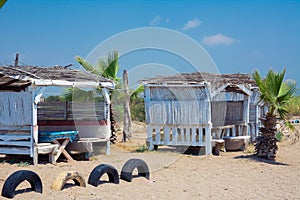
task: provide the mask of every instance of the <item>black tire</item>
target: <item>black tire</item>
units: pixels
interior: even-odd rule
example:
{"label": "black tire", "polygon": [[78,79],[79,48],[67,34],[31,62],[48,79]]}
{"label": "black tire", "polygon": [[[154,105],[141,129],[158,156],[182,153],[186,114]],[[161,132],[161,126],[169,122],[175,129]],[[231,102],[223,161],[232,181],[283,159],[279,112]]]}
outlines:
{"label": "black tire", "polygon": [[56,191],[61,191],[64,187],[66,183],[70,180],[73,180],[75,185],[82,187],[86,187],[86,183],[83,177],[79,172],[75,171],[66,171],[68,172],[63,172],[57,175],[52,184],[51,189],[58,190]]}
{"label": "black tire", "polygon": [[117,184],[119,184],[119,176],[118,172],[115,167],[112,166],[107,164],[101,164],[94,168],[91,173],[88,180],[88,184],[92,185],[96,187],[99,185],[99,181],[103,174],[107,174],[109,178],[109,182]]}
{"label": "black tire", "polygon": [[35,172],[28,170],[19,170],[10,175],[5,182],[3,186],[1,195],[4,197],[11,198],[13,198],[15,195],[15,190],[18,186],[18,185],[24,181],[28,181],[30,184],[33,191],[40,193],[42,193],[43,187],[42,188],[42,183],[40,178]]}
{"label": "black tire", "polygon": [[121,172],[121,179],[126,181],[131,182],[132,180],[132,172],[133,172],[135,168],[137,168],[139,177],[140,176],[142,176],[148,179],[150,178],[150,175],[149,168],[145,161],[144,161],[140,159],[129,159],[123,166]]}

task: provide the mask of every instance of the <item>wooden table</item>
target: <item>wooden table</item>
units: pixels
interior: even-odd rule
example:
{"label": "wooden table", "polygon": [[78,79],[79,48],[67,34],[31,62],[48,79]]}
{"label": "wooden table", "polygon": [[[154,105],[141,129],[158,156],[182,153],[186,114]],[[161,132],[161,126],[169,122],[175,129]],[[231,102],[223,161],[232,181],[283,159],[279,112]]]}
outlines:
{"label": "wooden table", "polygon": [[52,153],[49,158],[51,163],[55,163],[57,161],[61,154],[62,154],[66,157],[68,161],[74,161],[74,160],[71,156],[65,149],[69,142],[72,142],[77,135],[78,133],[78,131],[65,131],[53,132],[50,131],[46,132],[40,132],[39,135],[39,142],[50,142],[53,144],[54,144],[58,145],[58,149],[56,153]]}
{"label": "wooden table", "polygon": [[62,153],[65,157],[66,157],[68,161],[74,161],[74,160],[71,156],[65,149],[69,142],[70,142],[70,138],[58,138],[56,139],[51,141],[52,143],[57,144],[59,145],[57,154],[52,156],[51,161],[49,162],[54,163],[55,163]]}

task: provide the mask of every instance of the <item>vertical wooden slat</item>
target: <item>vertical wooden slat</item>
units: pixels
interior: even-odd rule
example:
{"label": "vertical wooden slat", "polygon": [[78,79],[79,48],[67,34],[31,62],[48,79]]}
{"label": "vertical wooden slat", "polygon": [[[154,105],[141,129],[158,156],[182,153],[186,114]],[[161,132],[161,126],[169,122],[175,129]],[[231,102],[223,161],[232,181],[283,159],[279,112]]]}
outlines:
{"label": "vertical wooden slat", "polygon": [[173,126],[172,129],[172,143],[175,145],[179,144],[178,143],[178,131],[176,126]]}
{"label": "vertical wooden slat", "polygon": [[196,127],[193,126],[192,129],[192,145],[195,146],[196,146]]}
{"label": "vertical wooden slat", "polygon": [[158,145],[161,143],[161,134],[160,136],[161,132],[160,134],[161,131],[160,126],[156,126],[154,127],[155,129],[155,133],[156,135],[155,140],[155,144]]}
{"label": "vertical wooden slat", "polygon": [[67,115],[68,109],[68,101],[65,101],[64,112],[64,119],[67,120],[67,119],[68,113]]}
{"label": "vertical wooden slat", "polygon": [[211,109],[211,103],[209,99],[208,100],[208,124],[205,128],[205,143],[206,141],[205,147],[206,155],[210,155],[212,154],[211,137],[212,122]]}
{"label": "vertical wooden slat", "polygon": [[183,127],[182,128],[181,126],[180,131],[181,142],[184,143],[185,139],[185,131]]}
{"label": "vertical wooden slat", "polygon": [[239,131],[239,125],[235,125],[234,127],[235,127],[233,130],[232,136],[235,137],[236,135]]}
{"label": "vertical wooden slat", "polygon": [[188,144],[187,145],[191,143],[190,133],[191,135],[190,131],[190,127],[188,125],[186,128],[185,126],[186,133],[185,131],[186,135],[185,133],[186,142],[185,140],[184,144]]}
{"label": "vertical wooden slat", "polygon": [[199,137],[198,135],[199,141],[199,145],[202,146],[203,146],[203,127],[201,126],[198,131],[199,131]]}
{"label": "vertical wooden slat", "polygon": [[163,131],[164,137],[164,141],[165,145],[168,145],[170,141],[170,127],[166,125],[165,124]]}
{"label": "vertical wooden slat", "polygon": [[147,139],[149,143],[149,150],[153,150],[154,149],[153,140],[152,136],[153,128],[151,125],[147,125],[146,127],[147,133]]}

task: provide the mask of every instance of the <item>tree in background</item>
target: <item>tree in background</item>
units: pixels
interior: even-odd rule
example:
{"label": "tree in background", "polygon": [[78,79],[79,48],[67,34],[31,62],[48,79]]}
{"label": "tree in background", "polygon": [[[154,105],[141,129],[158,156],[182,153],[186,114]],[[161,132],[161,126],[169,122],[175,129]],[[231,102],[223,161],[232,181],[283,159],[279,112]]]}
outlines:
{"label": "tree in background", "polygon": [[268,108],[268,110],[264,118],[260,119],[262,123],[263,127],[260,128],[260,136],[258,136],[255,146],[256,154],[259,157],[265,158],[271,160],[275,160],[277,149],[278,151],[277,140],[275,137],[276,132],[277,132],[276,128],[277,118],[284,120],[288,125],[287,118],[289,112],[288,108],[288,104],[291,99],[296,91],[296,87],[295,83],[288,82],[284,82],[284,78],[286,70],[285,69],[280,73],[273,72],[272,68],[268,73],[265,79],[262,78],[259,72],[255,69],[254,75],[254,79],[260,90],[260,101],[264,103]]}

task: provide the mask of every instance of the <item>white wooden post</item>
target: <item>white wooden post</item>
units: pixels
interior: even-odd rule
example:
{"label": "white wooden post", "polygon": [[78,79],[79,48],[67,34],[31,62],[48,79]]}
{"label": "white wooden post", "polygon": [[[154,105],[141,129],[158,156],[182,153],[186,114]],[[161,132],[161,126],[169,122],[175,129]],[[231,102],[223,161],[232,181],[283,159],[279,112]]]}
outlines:
{"label": "white wooden post", "polygon": [[206,155],[211,155],[212,153],[211,136],[212,123],[210,122],[209,122],[205,129],[206,139],[206,145],[205,149],[206,151]]}
{"label": "white wooden post", "polygon": [[38,155],[37,150],[38,138],[38,134],[37,117],[37,103],[35,103],[35,97],[36,99],[35,90],[33,90],[32,92],[31,90],[32,98],[32,114],[31,131],[31,136],[32,144],[31,153],[31,157],[33,157],[33,163],[34,165],[38,164]]}
{"label": "white wooden post", "polygon": [[161,133],[160,126],[158,125],[154,127],[155,129],[155,135],[156,133],[155,138],[155,144],[158,145],[160,144],[161,139],[161,135],[160,131]]}
{"label": "white wooden post", "polygon": [[250,104],[249,97],[248,95],[244,95],[244,109],[243,116],[245,123],[245,125],[243,129],[242,128],[242,133],[239,133],[239,135],[243,135],[246,134],[246,136],[248,132],[249,116],[249,112]]}
{"label": "white wooden post", "polygon": [[205,141],[206,139],[205,151],[206,149],[206,155],[211,155],[212,153],[211,136],[212,138],[211,131],[212,127],[211,116],[211,102],[212,101],[208,100],[208,126],[207,124],[205,131],[206,137]]}
{"label": "white wooden post", "polygon": [[152,134],[153,129],[151,125],[147,125],[146,127],[147,133],[147,139],[149,143],[149,148],[148,146],[149,150],[153,150],[154,148]]}

